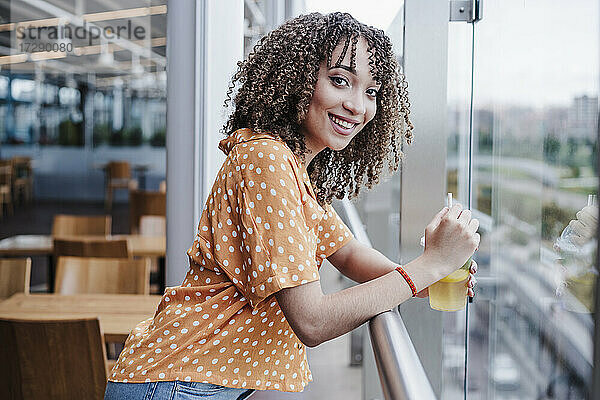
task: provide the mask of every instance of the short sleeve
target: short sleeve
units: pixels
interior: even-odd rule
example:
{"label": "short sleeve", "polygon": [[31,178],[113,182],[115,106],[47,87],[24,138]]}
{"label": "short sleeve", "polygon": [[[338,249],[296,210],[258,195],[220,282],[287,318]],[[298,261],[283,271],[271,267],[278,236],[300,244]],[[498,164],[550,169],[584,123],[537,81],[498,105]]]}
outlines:
{"label": "short sleeve", "polygon": [[239,150],[237,160],[241,178],[237,185],[240,218],[242,263],[243,276],[239,277],[244,294],[254,309],[266,298],[283,288],[292,287],[319,279],[315,250],[316,246],[315,234],[311,234],[304,214],[299,174],[291,152],[272,140],[254,142],[252,151],[247,145]]}
{"label": "short sleeve", "polygon": [[325,214],[317,226],[316,230],[317,236],[317,247],[316,252],[320,262],[334,253],[355,237],[350,230],[342,220],[331,205],[324,206]]}

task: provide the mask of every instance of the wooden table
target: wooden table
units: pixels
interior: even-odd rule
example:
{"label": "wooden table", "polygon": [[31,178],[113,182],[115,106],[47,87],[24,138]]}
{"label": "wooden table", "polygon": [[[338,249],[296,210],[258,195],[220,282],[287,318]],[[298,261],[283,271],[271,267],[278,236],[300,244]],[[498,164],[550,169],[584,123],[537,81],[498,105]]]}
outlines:
{"label": "wooden table", "polygon": [[[49,291],[53,291],[54,267],[54,263],[52,258],[53,252],[53,237],[50,235],[17,235],[0,240],[0,257],[48,256]],[[164,258],[166,254],[166,237],[162,236],[120,235],[86,235],[84,236],[62,236],[59,238],[82,240],[117,239],[126,239],[128,242],[128,247],[131,253],[135,257],[159,257],[159,290],[163,292],[165,285],[165,265]]]}
{"label": "wooden table", "polygon": [[124,342],[131,331],[138,323],[154,315],[161,296],[157,295],[94,294],[69,295],[45,294],[16,294],[0,303],[0,318],[29,319],[41,319],[52,320],[88,317],[98,317],[106,342]]}
{"label": "wooden table", "polygon": [[[53,251],[53,237],[50,235],[17,235],[0,240],[0,256],[45,256],[52,255]],[[128,246],[133,256],[142,257],[164,257],[166,253],[166,238],[162,236],[121,235],[96,236],[92,235],[86,236],[60,236],[64,239],[89,240],[110,239],[126,239],[128,242]]]}

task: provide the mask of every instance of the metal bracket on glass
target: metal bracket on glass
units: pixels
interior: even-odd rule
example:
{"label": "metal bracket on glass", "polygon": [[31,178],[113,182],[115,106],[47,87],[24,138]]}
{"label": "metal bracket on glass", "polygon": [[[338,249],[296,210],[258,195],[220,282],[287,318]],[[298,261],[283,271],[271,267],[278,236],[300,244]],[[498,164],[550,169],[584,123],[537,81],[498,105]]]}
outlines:
{"label": "metal bracket on glass", "polygon": [[450,14],[449,21],[463,21],[468,23],[472,23],[481,20],[483,15],[482,10],[482,6],[483,0],[476,0],[458,1],[450,0],[449,3]]}

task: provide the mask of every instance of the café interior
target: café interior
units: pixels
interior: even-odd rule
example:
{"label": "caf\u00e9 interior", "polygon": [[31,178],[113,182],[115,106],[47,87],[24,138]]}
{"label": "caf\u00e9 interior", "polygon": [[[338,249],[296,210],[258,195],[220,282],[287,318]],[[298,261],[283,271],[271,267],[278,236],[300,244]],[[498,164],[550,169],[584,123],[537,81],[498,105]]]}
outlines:
{"label": "caf\u00e9 interior", "polygon": [[[576,0],[573,5],[584,18],[572,26],[557,3],[486,0],[421,2],[417,0],[382,2],[375,13],[361,1],[340,3],[299,0],[172,1],[160,0],[1,0],[0,5],[0,377],[0,398],[31,399],[103,398],[106,381],[128,335],[138,322],[153,316],[166,287],[179,285],[188,270],[187,254],[216,172],[225,158],[217,149],[224,117],[223,102],[237,61],[246,57],[261,37],[288,19],[307,12],[347,11],[387,32],[408,81],[416,143],[406,148],[402,168],[356,200],[334,200],[334,207],[357,239],[404,264],[424,251],[419,242],[425,226],[451,193],[481,221],[476,297],[458,312],[432,310],[427,299],[413,299],[342,336],[307,351],[314,381],[301,392],[256,391],[252,399],[498,399],[571,399],[600,398],[600,331],[595,325],[598,320],[596,222],[587,218],[585,244],[570,252],[563,244],[569,223],[598,206],[598,99],[600,32],[600,8],[594,0]],[[319,274],[324,294],[339,291],[356,284],[325,262]],[[565,57],[555,57],[557,48],[568,49]]]}

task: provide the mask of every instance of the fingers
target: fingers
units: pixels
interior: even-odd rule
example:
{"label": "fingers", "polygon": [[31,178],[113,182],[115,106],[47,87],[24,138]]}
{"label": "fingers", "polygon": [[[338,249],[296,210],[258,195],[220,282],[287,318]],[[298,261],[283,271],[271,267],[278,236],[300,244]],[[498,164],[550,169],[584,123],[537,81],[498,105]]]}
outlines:
{"label": "fingers", "polygon": [[478,219],[475,218],[470,220],[468,227],[469,231],[474,234],[478,229],[480,225],[480,223]]}
{"label": "fingers", "polygon": [[474,286],[476,285],[477,281],[473,274],[470,274],[469,277],[467,284],[467,294],[469,297],[473,297],[474,295]]}
{"label": "fingers", "polygon": [[472,215],[471,210],[466,209],[462,210],[462,205],[456,202],[446,215],[448,219],[455,218],[459,220],[461,224],[469,229],[471,233],[475,233],[479,226],[479,220],[473,218],[472,220]]}
{"label": "fingers", "polygon": [[475,247],[474,252],[478,250],[480,245],[481,238],[480,234],[476,232],[477,233],[474,233],[472,237]]}
{"label": "fingers", "polygon": [[447,214],[447,217],[450,219],[458,219],[459,216],[462,210],[462,205],[459,203],[455,203],[450,209]]}
{"label": "fingers", "polygon": [[446,215],[448,211],[448,207],[444,207],[437,213],[427,227],[427,230],[431,231],[436,229],[444,216]]}
{"label": "fingers", "polygon": [[591,226],[595,227],[597,224],[597,215],[594,215],[594,213],[595,209],[591,208],[591,206],[586,206],[581,210],[576,213],[576,215],[577,219],[581,221],[584,225]]}
{"label": "fingers", "polygon": [[458,220],[463,226],[468,227],[469,224],[471,220],[471,211],[467,209],[463,210],[462,210],[460,216],[459,214]]}
{"label": "fingers", "polygon": [[478,267],[476,261],[472,260],[471,263],[469,271],[471,271],[470,272],[467,284],[467,295],[470,297],[474,297],[474,286],[476,285],[477,281],[477,280],[474,275],[477,271]]}
{"label": "fingers", "polygon": [[581,221],[577,220],[573,220],[568,224],[575,234],[571,239],[575,245],[581,246],[591,239],[595,234],[595,227],[593,228],[589,226],[584,225]]}
{"label": "fingers", "polygon": [[474,277],[475,276],[471,274],[470,273],[469,278],[467,285],[469,288],[473,288],[476,284],[477,283],[477,279]]}
{"label": "fingers", "polygon": [[475,274],[477,272],[478,266],[475,260],[471,260],[471,262],[470,269],[469,269],[471,274]]}
{"label": "fingers", "polygon": [[572,230],[574,230],[578,235],[578,229],[583,226],[583,224],[577,220],[571,220],[568,225],[569,225]]}
{"label": "fingers", "polygon": [[593,205],[595,206],[588,206],[584,207],[584,209],[589,216],[593,219],[596,224],[597,222],[599,210],[597,205]]}
{"label": "fingers", "polygon": [[585,224],[578,220],[572,220],[569,224],[571,227],[578,235],[582,235],[586,233],[590,230]]}

